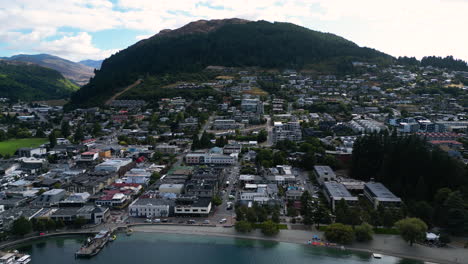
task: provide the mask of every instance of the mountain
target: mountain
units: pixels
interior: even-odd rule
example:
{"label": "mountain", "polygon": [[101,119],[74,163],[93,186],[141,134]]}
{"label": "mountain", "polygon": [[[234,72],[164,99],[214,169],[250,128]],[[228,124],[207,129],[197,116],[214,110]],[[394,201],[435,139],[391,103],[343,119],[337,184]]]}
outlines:
{"label": "mountain", "polygon": [[286,68],[303,69],[313,65],[329,63],[334,65],[338,71],[352,68],[352,60],[368,61],[393,60],[390,56],[373,49],[360,47],[354,43],[336,35],[315,31],[289,23],[258,21],[254,22],[240,19],[226,19],[224,20],[202,20],[190,23],[176,30],[163,30],[151,38],[143,40],[113,55],[104,61],[100,70],[96,72],[96,76],[85,86],[72,96],[72,105],[79,106],[87,106],[100,104],[113,95],[141,78],[155,77],[167,74],[200,72],[210,65],[238,67],[258,66],[264,68],[273,68],[282,69]]}
{"label": "mountain", "polygon": [[81,60],[83,61],[79,61],[78,63],[92,68],[95,69],[100,69],[101,65],[103,61],[104,60]]}
{"label": "mountain", "polygon": [[90,78],[94,76],[94,68],[87,66],[74,62],[55,56],[47,54],[31,55],[19,54],[5,59],[26,62],[34,63],[44,67],[49,68],[55,70],[59,72],[68,79],[77,84],[81,86],[87,84]]}
{"label": "mountain", "polygon": [[3,60],[0,59],[0,96],[15,100],[23,100],[27,101],[36,100],[60,99],[69,97],[72,92],[80,89],[78,87],[63,76],[57,71],[27,62]]}

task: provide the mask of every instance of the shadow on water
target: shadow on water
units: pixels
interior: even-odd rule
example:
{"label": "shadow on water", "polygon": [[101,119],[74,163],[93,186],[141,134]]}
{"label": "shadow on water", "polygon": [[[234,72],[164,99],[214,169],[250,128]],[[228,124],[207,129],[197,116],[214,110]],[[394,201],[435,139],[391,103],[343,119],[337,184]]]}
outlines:
{"label": "shadow on water", "polygon": [[45,240],[41,240],[39,241],[35,244],[35,246],[36,248],[41,249],[45,248],[47,244],[47,241]]}
{"label": "shadow on water", "polygon": [[57,247],[59,248],[63,248],[65,244],[65,239],[61,238],[57,239],[55,241]]}
{"label": "shadow on water", "polygon": [[414,260],[406,259],[400,259],[397,264],[423,264],[426,262],[422,261]]}
{"label": "shadow on water", "polygon": [[250,239],[234,238],[234,244],[238,247],[253,247],[270,248],[274,248],[278,246],[279,244],[279,242],[274,241],[256,240]]}

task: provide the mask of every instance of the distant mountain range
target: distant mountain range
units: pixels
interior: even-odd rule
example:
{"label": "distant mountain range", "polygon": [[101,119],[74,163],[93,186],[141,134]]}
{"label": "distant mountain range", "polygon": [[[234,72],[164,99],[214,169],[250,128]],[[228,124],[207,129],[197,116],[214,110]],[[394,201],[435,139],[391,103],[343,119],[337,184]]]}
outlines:
{"label": "distant mountain range", "polygon": [[102,65],[103,60],[84,60],[77,62],[79,63],[86,66],[90,67],[94,69],[100,69],[101,67],[101,63]]}
{"label": "distant mountain range", "polygon": [[41,66],[55,70],[59,72],[65,77],[76,84],[81,86],[87,84],[90,78],[94,76],[94,67],[91,67],[84,64],[74,62],[55,56],[47,54],[29,55],[22,54],[2,59],[10,60],[33,63]]}
{"label": "distant mountain range", "polygon": [[282,69],[286,68],[299,69],[309,68],[313,65],[325,65],[335,71],[344,73],[352,67],[352,60],[367,61],[393,61],[393,57],[373,49],[360,47],[354,43],[341,37],[332,34],[315,31],[289,23],[258,21],[254,22],[240,19],[226,19],[222,20],[202,20],[190,23],[176,30],[163,30],[151,38],[140,41],[124,50],[120,51],[104,61],[101,68],[90,82],[72,96],[72,107],[88,106],[100,104],[138,79],[164,74],[201,72],[209,65],[235,67],[243,67],[256,66],[264,68],[271,68]]}
{"label": "distant mountain range", "polygon": [[23,100],[27,101],[38,100],[44,100],[68,98],[72,92],[78,90],[79,87],[67,79],[59,72],[55,70],[40,66],[34,63],[0,59],[0,97],[6,97],[12,100]]}

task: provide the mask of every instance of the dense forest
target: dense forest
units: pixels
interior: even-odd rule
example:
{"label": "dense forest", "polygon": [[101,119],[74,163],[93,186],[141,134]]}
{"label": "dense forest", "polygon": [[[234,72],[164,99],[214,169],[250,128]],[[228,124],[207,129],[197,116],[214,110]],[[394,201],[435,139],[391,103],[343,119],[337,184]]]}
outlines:
{"label": "dense forest", "polygon": [[0,60],[0,96],[9,98],[14,101],[17,100],[34,100],[57,99],[66,98],[74,91],[78,89],[78,87],[65,78],[57,71],[32,64],[28,64],[20,62],[8,62]]}
{"label": "dense forest", "polygon": [[405,65],[416,66],[431,66],[439,68],[445,68],[449,70],[462,71],[468,71],[468,66],[467,62],[462,60],[453,58],[453,56],[442,57],[432,56],[427,56],[422,58],[421,61],[418,60],[414,57],[408,57],[400,57],[397,59],[397,63]]}
{"label": "dense forest", "polygon": [[239,24],[225,24],[216,30],[200,33],[173,35],[157,35],[151,38],[139,42],[105,60],[93,79],[79,91],[72,96],[72,105],[90,105],[100,103],[96,101],[88,101],[88,98],[109,96],[138,79],[151,75],[179,72],[198,72],[210,65],[241,67],[246,66],[258,66],[268,68],[288,68],[301,69],[310,65],[330,60],[336,61],[338,68],[346,69],[352,59],[370,61],[391,60],[390,56],[372,49],[360,47],[354,43],[335,35],[311,30],[290,23],[271,23],[262,21]]}
{"label": "dense forest", "polygon": [[354,145],[351,172],[351,177],[367,181],[372,178],[384,184],[393,192],[404,200],[412,213],[430,223],[456,230],[468,232],[468,171],[466,165],[450,156],[445,152],[436,147],[431,146],[422,138],[414,135],[401,137],[394,134],[390,135],[385,133],[369,135],[358,139]]}

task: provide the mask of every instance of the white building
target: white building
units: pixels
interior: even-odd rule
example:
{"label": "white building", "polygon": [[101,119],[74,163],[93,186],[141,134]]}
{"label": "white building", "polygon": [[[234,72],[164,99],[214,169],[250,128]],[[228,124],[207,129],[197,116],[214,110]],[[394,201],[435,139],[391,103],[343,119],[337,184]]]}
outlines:
{"label": "white building", "polygon": [[288,140],[293,141],[298,141],[302,140],[302,132],[301,127],[299,122],[290,122],[286,123],[278,122],[274,122],[273,133],[273,142],[276,143],[280,141]]}
{"label": "white building", "polygon": [[133,217],[169,217],[170,208],[169,201],[161,199],[153,198],[139,198],[132,203],[129,207],[129,215]]}
{"label": "white building", "polygon": [[212,205],[211,204],[211,199],[201,198],[200,198],[187,203],[180,203],[176,205],[174,211],[175,215],[196,215],[205,216],[209,214],[211,210]]}
{"label": "white building", "polygon": [[104,162],[99,164],[95,167],[95,171],[100,171],[117,172],[122,168],[132,163],[132,160],[130,159],[109,159]]}

